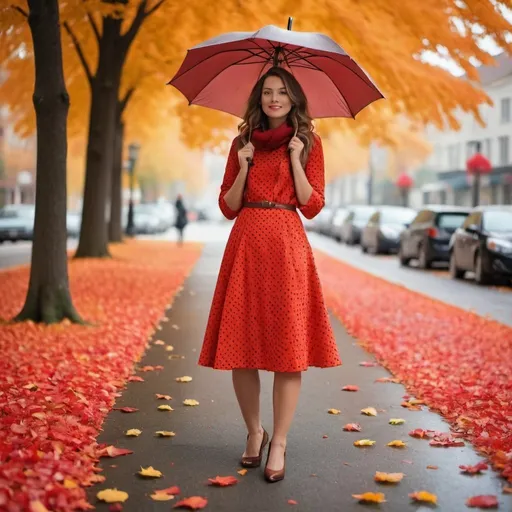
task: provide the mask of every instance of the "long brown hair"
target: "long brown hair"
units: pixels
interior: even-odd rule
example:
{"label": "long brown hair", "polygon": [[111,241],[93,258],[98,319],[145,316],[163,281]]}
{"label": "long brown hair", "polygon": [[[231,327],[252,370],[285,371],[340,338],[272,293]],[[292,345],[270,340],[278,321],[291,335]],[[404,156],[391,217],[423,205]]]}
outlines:
{"label": "long brown hair", "polygon": [[261,101],[263,86],[267,77],[274,76],[280,78],[283,82],[292,104],[292,107],[288,115],[286,122],[293,127],[297,135],[304,144],[304,148],[301,155],[301,164],[305,166],[314,142],[312,119],[308,111],[307,99],[301,86],[295,77],[288,71],[280,67],[272,67],[257,81],[250,94],[248,101],[248,106],[242,121],[238,127],[239,133],[239,140],[238,145],[240,149],[249,142],[250,135],[254,129],[268,130],[269,126],[268,119],[261,106]]}

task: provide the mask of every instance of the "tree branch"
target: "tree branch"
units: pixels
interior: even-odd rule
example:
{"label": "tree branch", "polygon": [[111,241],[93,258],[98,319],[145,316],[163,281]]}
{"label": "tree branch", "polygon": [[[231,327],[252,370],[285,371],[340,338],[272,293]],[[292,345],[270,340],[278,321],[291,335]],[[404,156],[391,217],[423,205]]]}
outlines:
{"label": "tree branch", "polygon": [[87,16],[91,25],[93,31],[97,41],[99,45],[101,41],[101,35],[98,26],[95,21],[93,16],[88,10],[87,12]]}
{"label": "tree branch", "polygon": [[23,8],[18,6],[12,5],[11,7],[15,10],[16,10],[20,13],[25,17],[28,18],[29,15],[28,14]]}
{"label": "tree branch", "polygon": [[77,52],[79,58],[83,66],[88,80],[91,86],[93,82],[93,76],[91,72],[90,68],[85,58],[85,56],[78,40],[72,30],[67,21],[66,20],[63,24],[70,37],[71,38]]}
{"label": "tree branch", "polygon": [[137,12],[132,23],[130,27],[123,37],[125,41],[127,47],[129,47],[139,30],[146,16],[145,9],[147,4],[147,0],[141,0],[137,10]]}
{"label": "tree branch", "polygon": [[126,93],[124,97],[119,103],[119,115],[121,116],[123,113],[136,88],[135,86],[132,86]]}
{"label": "tree branch", "polygon": [[152,15],[156,10],[160,8],[160,6],[167,0],[159,0],[152,8],[147,11],[145,17],[148,17]]}

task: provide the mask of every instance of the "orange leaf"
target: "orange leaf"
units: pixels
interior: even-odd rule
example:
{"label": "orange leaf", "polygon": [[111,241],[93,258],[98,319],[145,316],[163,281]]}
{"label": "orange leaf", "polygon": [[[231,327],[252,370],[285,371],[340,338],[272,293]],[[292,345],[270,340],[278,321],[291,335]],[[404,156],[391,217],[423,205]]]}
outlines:
{"label": "orange leaf", "polygon": [[156,493],[159,493],[172,495],[176,495],[180,494],[180,488],[176,486],[172,486],[165,489],[157,490],[153,491]]}
{"label": "orange leaf", "polygon": [[157,393],[156,396],[157,399],[170,400],[173,398],[170,395],[160,394]]}
{"label": "orange leaf", "polygon": [[438,469],[438,466],[434,465],[427,465],[426,467],[427,469],[436,470]]}
{"label": "orange leaf", "polygon": [[218,476],[213,479],[208,479],[211,485],[224,487],[225,486],[229,486],[234,485],[238,483],[238,479],[232,476],[220,477],[222,476]]}
{"label": "orange leaf", "polygon": [[182,500],[175,504],[173,508],[187,508],[192,510],[196,510],[205,508],[208,502],[205,498],[197,496],[193,496]]}
{"label": "orange leaf", "polygon": [[352,497],[359,500],[360,501],[364,502],[379,503],[383,503],[387,500],[385,500],[385,495],[382,493],[365,492],[367,493],[359,494],[353,494]]}
{"label": "orange leaf", "polygon": [[298,502],[292,499],[289,499],[287,502],[288,504],[293,505],[298,505]]}
{"label": "orange leaf", "polygon": [[436,495],[423,490],[413,493],[409,494],[410,498],[416,501],[431,503],[436,504],[437,502],[437,497]]}
{"label": "orange leaf", "polygon": [[478,495],[469,498],[466,502],[467,507],[490,508],[498,508],[498,501],[496,496],[492,495]]}
{"label": "orange leaf", "polygon": [[391,473],[379,472],[377,471],[374,476],[374,480],[378,482],[389,483],[397,483],[401,481],[403,479],[404,475],[403,473]]}
{"label": "orange leaf", "polygon": [[471,474],[481,473],[483,470],[487,470],[488,469],[488,465],[484,462],[480,462],[475,465],[459,465],[459,467],[464,473]]}
{"label": "orange leaf", "polygon": [[361,427],[359,424],[355,423],[349,423],[345,425],[344,424],[343,430],[346,431],[360,432],[361,431]]}
{"label": "orange leaf", "polygon": [[119,410],[126,413],[131,413],[136,412],[140,409],[129,407],[123,407],[121,408],[113,408],[113,410]]}
{"label": "orange leaf", "polygon": [[343,391],[347,391],[354,392],[359,391],[359,387],[356,385],[347,385],[342,388]]}

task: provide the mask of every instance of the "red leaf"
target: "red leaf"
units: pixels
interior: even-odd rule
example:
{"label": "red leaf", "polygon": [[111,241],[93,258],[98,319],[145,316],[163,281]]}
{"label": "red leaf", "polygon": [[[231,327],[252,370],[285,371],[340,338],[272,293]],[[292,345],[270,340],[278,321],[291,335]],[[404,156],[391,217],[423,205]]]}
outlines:
{"label": "red leaf", "polygon": [[154,492],[158,494],[162,493],[163,494],[173,495],[177,495],[181,492],[179,487],[175,486],[173,486],[165,489],[159,490],[155,490]]}
{"label": "red leaf", "polygon": [[220,477],[222,476],[218,476],[213,479],[208,479],[210,483],[210,485],[219,486],[229,486],[234,485],[238,483],[238,479],[232,476]]}
{"label": "red leaf", "polygon": [[125,413],[131,413],[136,412],[140,409],[129,407],[123,407],[121,408],[113,408],[113,410],[119,410]]}
{"label": "red leaf", "polygon": [[349,431],[360,432],[361,430],[361,426],[357,423],[349,423],[345,425],[344,424],[343,430],[345,431]]}
{"label": "red leaf", "polygon": [[127,449],[117,448],[112,445],[111,445],[99,451],[99,457],[110,457],[114,458],[115,457],[122,456],[134,453],[132,450]]}
{"label": "red leaf", "polygon": [[293,505],[298,505],[298,502],[292,499],[289,499],[287,502],[288,504]]}
{"label": "red leaf", "polygon": [[121,512],[123,509],[123,507],[121,503],[110,504],[108,511],[109,509],[109,512]]}
{"label": "red leaf", "polygon": [[128,379],[129,382],[144,382],[144,379],[142,377],[138,376],[130,376]]}
{"label": "red leaf", "polygon": [[182,500],[175,504],[173,508],[187,508],[193,510],[201,509],[205,508],[208,502],[205,498],[197,496],[193,496]]}
{"label": "red leaf", "polygon": [[471,497],[465,502],[468,507],[491,508],[498,508],[498,501],[496,496],[492,495],[479,495]]}
{"label": "red leaf", "polygon": [[379,365],[377,362],[365,361],[361,362],[360,361],[359,365],[365,367],[375,367]]}
{"label": "red leaf", "polygon": [[356,385],[347,385],[342,388],[343,391],[349,391],[354,392],[359,391],[359,387]]}
{"label": "red leaf", "polygon": [[471,466],[472,465],[459,465],[459,467],[464,473],[473,474],[479,473],[484,470],[488,470],[488,465],[484,462],[480,462],[475,465]]}

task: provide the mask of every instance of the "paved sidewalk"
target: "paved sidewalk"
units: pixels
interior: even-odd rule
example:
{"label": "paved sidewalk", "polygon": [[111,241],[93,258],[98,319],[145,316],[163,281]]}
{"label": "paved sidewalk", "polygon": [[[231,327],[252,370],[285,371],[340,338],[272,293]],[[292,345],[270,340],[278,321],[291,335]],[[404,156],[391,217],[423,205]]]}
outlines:
{"label": "paved sidewalk", "polygon": [[[168,511],[177,500],[161,503],[153,501],[149,496],[154,490],[176,485],[181,488],[181,497],[202,496],[208,499],[207,511],[275,512],[289,509],[310,512],[349,512],[372,508],[357,503],[350,495],[368,491],[385,492],[387,502],[376,508],[396,512],[407,510],[426,511],[429,507],[412,504],[407,494],[422,489],[438,495],[438,512],[457,512],[466,510],[465,499],[476,494],[496,494],[502,510],[512,510],[512,497],[500,493],[504,482],[491,472],[473,477],[460,475],[459,464],[474,464],[482,459],[468,446],[461,448],[432,448],[427,441],[409,437],[408,432],[416,428],[447,431],[448,427],[439,416],[427,411],[413,412],[399,406],[406,391],[401,385],[374,383],[375,379],[390,375],[381,367],[360,367],[359,362],[373,359],[349,337],[337,319],[331,316],[344,366],[332,369],[311,369],[303,375],[303,389],[295,421],[289,436],[286,480],[269,486],[262,478],[262,469],[249,470],[245,477],[237,474],[239,458],[244,449],[245,432],[231,384],[231,372],[217,371],[196,366],[222,254],[225,243],[206,244],[202,257],[167,315],[169,319],[153,337],[174,346],[174,353],[186,358],[169,360],[164,346],[152,344],[138,366],[163,364],[164,370],[155,372],[135,372],[146,381],[129,383],[115,407],[136,407],[140,411],[129,415],[115,410],[108,415],[98,442],[134,450],[133,455],[100,460],[107,481],[88,490],[89,499],[100,511],[107,510],[109,505],[96,501],[96,492],[106,488],[117,488],[131,495],[122,507],[125,512]],[[271,373],[261,372],[263,425],[271,431]],[[375,471],[406,473],[401,484],[383,485],[372,481]],[[234,475],[240,482],[232,487],[214,488],[207,485],[208,477]],[[143,479],[136,474],[142,467],[152,466],[164,473],[161,479]],[[170,394],[173,412],[161,412],[156,409],[165,402],[155,399],[155,393]],[[360,410],[369,406],[386,410],[374,418],[360,415]],[[354,448],[353,441],[364,438],[376,440],[375,447]],[[360,422],[362,433],[343,432],[343,424]],[[385,444],[398,438],[409,444],[406,449],[389,448]],[[172,438],[158,438],[153,433],[158,430],[173,430],[177,435]],[[139,437],[125,437],[124,432],[132,427],[143,431]],[[187,398],[199,400],[200,406],[187,408],[181,402]],[[343,385],[359,385],[360,391],[353,393],[340,391]],[[174,378],[186,375],[193,376],[192,382],[185,384],[176,383]],[[405,425],[393,426],[388,424],[389,418],[405,418]],[[329,408],[341,409],[341,415],[326,414]],[[288,499],[297,500],[298,506],[288,505]],[[426,469],[426,465],[437,465],[439,470]]]}

